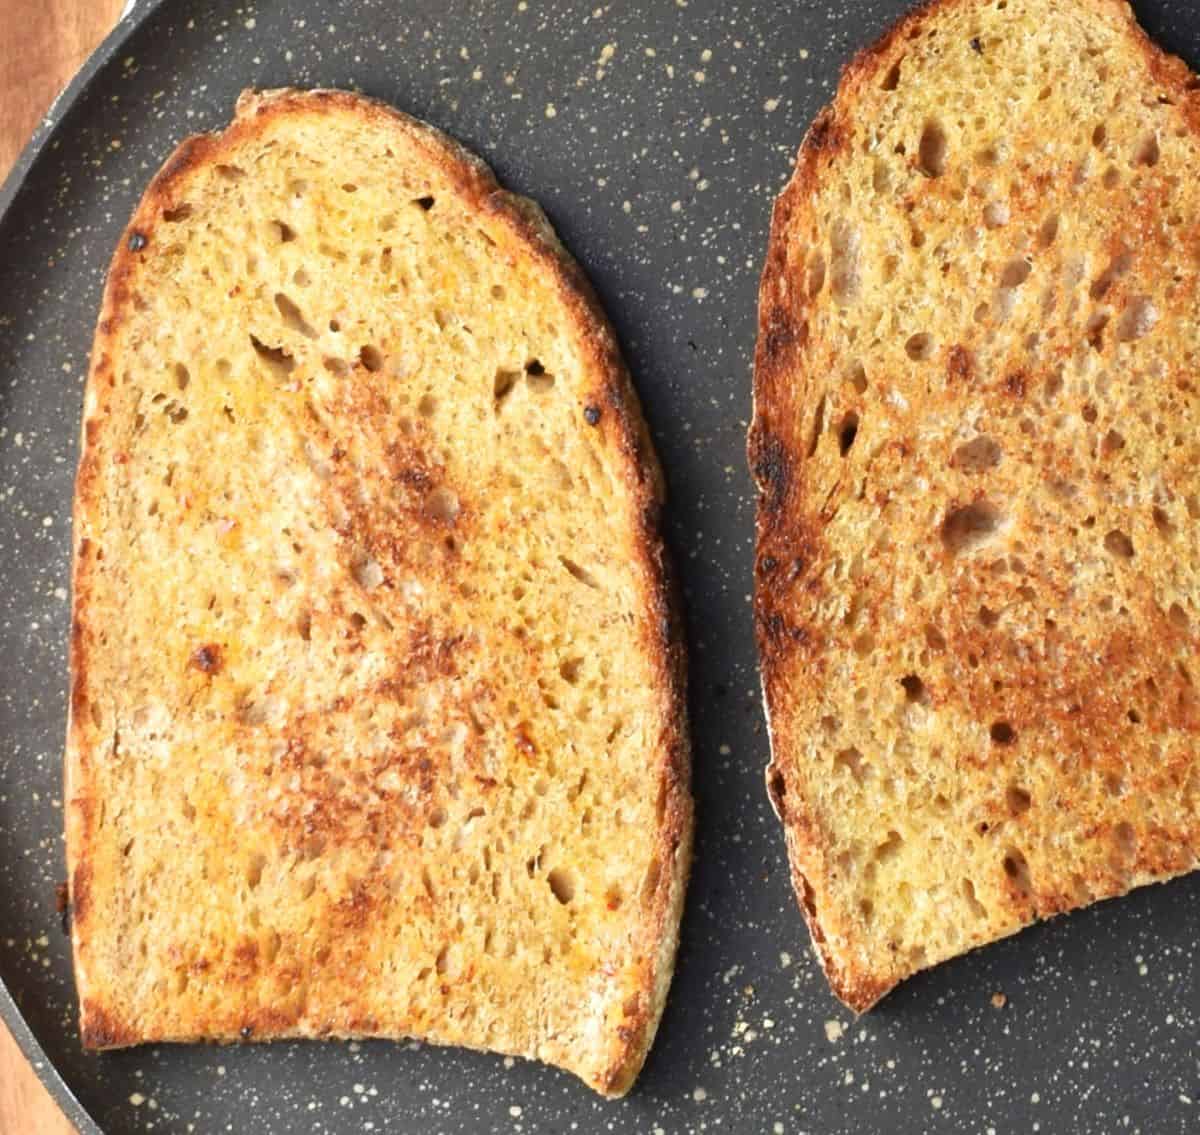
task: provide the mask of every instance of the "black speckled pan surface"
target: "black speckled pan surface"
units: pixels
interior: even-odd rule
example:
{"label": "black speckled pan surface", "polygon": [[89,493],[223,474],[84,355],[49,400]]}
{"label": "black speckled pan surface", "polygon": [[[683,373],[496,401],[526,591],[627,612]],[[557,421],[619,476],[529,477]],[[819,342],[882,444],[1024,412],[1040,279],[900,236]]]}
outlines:
{"label": "black speckled pan surface", "polygon": [[[872,1014],[856,1022],[829,995],[788,885],[781,835],[761,787],[767,749],[759,705],[749,606],[753,499],[744,459],[757,279],[771,205],[811,116],[830,96],[840,65],[902,12],[904,0],[653,0],[649,3],[372,0],[166,1],[145,5],[114,33],[46,122],[0,196],[0,971],[0,1010],[82,1131],[727,1132],[1141,1132],[1152,1135],[1200,1130],[1200,875],[1148,890],[1036,929],[911,980]],[[672,485],[671,535],[690,611],[698,853],[675,982],[658,1041],[634,1094],[606,1104],[563,1073],[483,1055],[389,1043],[143,1049],[95,1057],[79,1051],[68,945],[55,910],[55,884],[64,877],[60,778],[66,675],[69,521],[82,384],[106,265],[117,235],[148,179],[181,136],[225,124],[244,85],[354,86],[440,126],[486,157],[506,184],[539,200],[596,285],[620,334]],[[1200,61],[1200,11],[1165,0],[1143,0],[1138,15],[1158,39],[1193,63]]]}

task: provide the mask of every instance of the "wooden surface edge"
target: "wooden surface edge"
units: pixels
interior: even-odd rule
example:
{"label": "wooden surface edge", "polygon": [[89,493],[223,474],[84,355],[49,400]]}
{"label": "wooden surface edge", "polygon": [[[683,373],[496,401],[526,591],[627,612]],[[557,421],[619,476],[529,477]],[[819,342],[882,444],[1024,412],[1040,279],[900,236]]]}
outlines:
{"label": "wooden surface edge", "polygon": [[[125,0],[0,0],[0,141],[0,181],[8,173],[43,115],[61,90],[120,17]],[[51,1098],[4,1025],[0,1023],[0,1135],[74,1135],[74,1129]]]}

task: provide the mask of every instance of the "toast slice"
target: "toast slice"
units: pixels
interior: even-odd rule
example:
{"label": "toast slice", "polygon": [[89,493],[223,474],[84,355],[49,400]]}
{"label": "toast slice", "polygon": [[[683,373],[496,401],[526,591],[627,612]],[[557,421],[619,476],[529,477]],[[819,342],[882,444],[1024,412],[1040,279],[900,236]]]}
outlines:
{"label": "toast slice", "polygon": [[66,823],[82,1043],[99,1049],[147,1042],[345,1036],[410,1037],[536,1058],[566,1068],[607,1096],[628,1090],[657,1029],[673,965],[692,835],[682,647],[659,527],[664,487],[632,386],[598,301],[535,205],[502,191],[487,168],[437,131],[370,100],[339,91],[246,93],[228,130],[184,142],[149,186],[112,261],[88,379],[77,493]]}
{"label": "toast slice", "polygon": [[1194,869],[1200,854],[1200,399],[1196,382],[1200,81],[1150,42],[1119,0],[943,0],[920,7],[848,67],[834,101],[814,122],[775,210],[761,291],[750,460],[758,486],[756,626],[773,747],[767,786],[785,828],[795,890],[834,992],[861,1012],[908,975],[1046,917]]}

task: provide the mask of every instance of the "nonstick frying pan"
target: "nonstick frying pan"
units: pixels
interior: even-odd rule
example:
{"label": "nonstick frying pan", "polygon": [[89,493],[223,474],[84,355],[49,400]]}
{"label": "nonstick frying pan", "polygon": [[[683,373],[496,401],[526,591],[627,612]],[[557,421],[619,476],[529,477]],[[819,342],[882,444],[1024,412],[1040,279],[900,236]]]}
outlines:
{"label": "nonstick frying pan", "polygon": [[[903,12],[905,0],[654,0],[650,3],[550,0],[161,0],[137,5],[58,102],[0,194],[0,1012],[82,1131],[761,1132],[1181,1132],[1200,1129],[1198,1054],[1200,875],[1159,886],[1037,928],[915,978],[858,1022],[833,1000],[815,964],[789,885],[781,835],[761,785],[768,750],[759,705],[749,603],[753,496],[744,458],[757,283],[770,209],[812,114],[830,97],[840,66]],[[60,774],[65,707],[69,520],[82,385],[106,262],[147,179],[184,134],[223,126],[242,87],[284,85],[357,87],[444,128],[485,157],[509,186],[539,200],[596,285],[618,330],[672,485],[670,534],[689,613],[699,846],[675,983],[655,1049],[632,1096],[609,1104],[556,1070],[457,1051],[388,1043],[146,1048],[94,1057],[79,1050],[68,948],[54,893],[64,875]],[[1200,63],[1200,8],[1142,0],[1139,17],[1169,49]]]}

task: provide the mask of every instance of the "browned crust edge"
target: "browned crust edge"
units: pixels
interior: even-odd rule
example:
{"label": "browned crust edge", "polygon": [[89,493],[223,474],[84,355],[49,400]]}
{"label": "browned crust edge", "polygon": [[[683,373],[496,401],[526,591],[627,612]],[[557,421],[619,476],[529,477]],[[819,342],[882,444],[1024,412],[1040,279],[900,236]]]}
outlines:
{"label": "browned crust edge", "polygon": [[[794,358],[803,344],[803,301],[793,298],[789,306],[777,301],[786,283],[786,244],[794,216],[805,216],[821,178],[845,148],[859,88],[874,81],[902,56],[904,43],[930,18],[977,0],[922,0],[874,43],[861,50],[844,68],[834,98],[816,116],[800,145],[792,175],[773,206],[767,251],[759,287],[758,329],[754,362],[753,409],[747,444],[748,462],[758,490],[754,599],[755,629],[771,757],[765,772],[767,791],[773,809],[784,827],[791,881],[819,961],[835,996],[856,1013],[867,1012],[903,980],[892,973],[871,973],[845,964],[826,940],[816,895],[808,876],[827,874],[826,849],[812,836],[815,825],[802,809],[790,811],[784,755],[772,703],[783,672],[782,651],[773,641],[778,636],[767,620],[765,546],[779,519],[803,493],[799,465],[772,424],[773,413],[789,407],[772,406],[770,399],[797,369]],[[1115,22],[1143,55],[1152,77],[1175,95],[1192,131],[1200,135],[1200,86],[1187,63],[1158,46],[1138,23],[1128,0],[1076,0],[1098,17]],[[1183,873],[1177,870],[1163,876],[1135,873],[1131,887],[1094,895],[1093,902],[1127,893],[1129,889]]]}
{"label": "browned crust edge", "polygon": [[341,112],[384,123],[402,132],[450,182],[469,208],[507,225],[520,248],[554,278],[561,298],[576,323],[598,383],[580,413],[600,411],[594,428],[605,430],[624,459],[624,480],[641,526],[635,541],[650,606],[645,623],[653,630],[644,646],[655,662],[661,699],[659,730],[660,783],[665,803],[656,846],[665,871],[643,930],[641,946],[648,961],[647,981],[637,1009],[611,1040],[606,1062],[593,1073],[569,1068],[601,1094],[615,1099],[628,1091],[645,1061],[663,1011],[673,970],[692,851],[694,805],[690,790],[690,746],[686,700],[687,670],[680,593],[661,529],[667,490],[633,383],[603,308],[585,274],[561,244],[538,204],[502,189],[488,165],[439,130],[374,99],[338,90],[244,91],[232,122],[222,133],[185,138],[153,178],[119,240],[110,264],[87,378],[73,513],[72,620],[65,785],[68,872],[74,909],[72,944],[81,995],[81,1037],[84,1048],[99,1049],[139,1044],[146,1038],[113,1007],[88,997],[81,964],[81,936],[91,916],[90,889],[94,801],[89,791],[88,766],[96,739],[84,724],[91,692],[84,635],[90,572],[82,521],[94,500],[97,477],[97,435],[103,423],[99,392],[113,380],[109,350],[140,264],[134,236],[152,241],[163,210],[172,206],[180,186],[201,166],[215,162],[236,143],[263,130],[272,119],[295,110]]}

